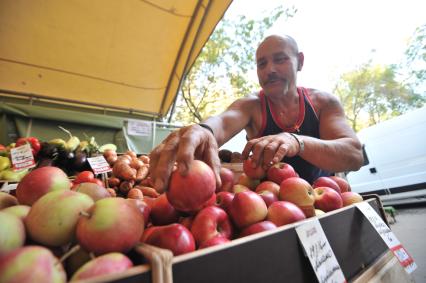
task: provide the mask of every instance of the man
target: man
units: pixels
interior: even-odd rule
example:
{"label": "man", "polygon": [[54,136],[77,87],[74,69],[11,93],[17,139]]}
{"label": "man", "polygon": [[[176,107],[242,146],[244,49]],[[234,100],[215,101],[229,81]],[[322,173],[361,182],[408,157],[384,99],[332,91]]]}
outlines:
{"label": "man", "polygon": [[221,182],[219,177],[220,163],[218,156],[218,148],[243,129],[247,132],[248,141],[242,153],[244,160],[250,155],[256,166],[263,166],[266,170],[270,165],[283,160],[293,165],[300,176],[311,183],[319,176],[326,176],[333,172],[357,170],[361,167],[363,160],[361,145],[355,134],[346,122],[343,109],[337,98],[331,94],[313,89],[298,88],[296,84],[298,71],[302,69],[304,61],[304,54],[298,50],[297,42],[289,36],[280,36],[274,35],[266,38],[259,46],[256,53],[257,72],[261,90],[258,95],[242,98],[235,101],[222,114],[206,119],[202,124],[187,126],[173,133],[151,152],[150,172],[156,188],[160,192],[167,188],[169,177],[176,161],[179,172],[185,175],[193,158],[203,160],[214,169],[218,186]]}

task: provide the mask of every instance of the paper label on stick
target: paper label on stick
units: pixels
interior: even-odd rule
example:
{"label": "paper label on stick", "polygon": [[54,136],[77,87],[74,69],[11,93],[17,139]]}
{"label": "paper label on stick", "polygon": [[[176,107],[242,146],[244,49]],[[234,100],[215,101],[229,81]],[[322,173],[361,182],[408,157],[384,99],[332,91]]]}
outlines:
{"label": "paper label on stick", "polygon": [[296,231],[303,247],[308,257],[319,282],[322,283],[339,283],[346,282],[344,275],[327,239],[318,219],[314,219],[304,223],[296,227]]}
{"label": "paper label on stick", "polygon": [[358,208],[370,222],[374,228],[379,234],[385,243],[388,247],[394,254],[400,263],[405,269],[408,274],[412,273],[417,267],[417,266],[412,257],[408,253],[402,245],[395,235],[378,214],[367,202],[361,202],[355,204]]}
{"label": "paper label on stick", "polygon": [[102,155],[99,156],[88,158],[87,159],[95,175],[100,174],[112,171],[112,170],[108,163]]}
{"label": "paper label on stick", "polygon": [[35,162],[31,147],[28,143],[18,147],[13,148],[10,150],[11,154],[11,160],[13,167],[14,170],[28,169],[29,168],[35,167]]}

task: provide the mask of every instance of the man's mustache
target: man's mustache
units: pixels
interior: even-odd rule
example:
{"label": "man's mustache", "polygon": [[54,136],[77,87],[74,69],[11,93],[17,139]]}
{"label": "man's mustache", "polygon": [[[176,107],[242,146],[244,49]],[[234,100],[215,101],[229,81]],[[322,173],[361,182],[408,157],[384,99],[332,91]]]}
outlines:
{"label": "man's mustache", "polygon": [[285,83],[286,79],[278,76],[279,75],[274,74],[270,74],[269,76],[268,74],[267,80],[264,81],[264,84],[267,84],[271,82],[280,81],[284,81]]}

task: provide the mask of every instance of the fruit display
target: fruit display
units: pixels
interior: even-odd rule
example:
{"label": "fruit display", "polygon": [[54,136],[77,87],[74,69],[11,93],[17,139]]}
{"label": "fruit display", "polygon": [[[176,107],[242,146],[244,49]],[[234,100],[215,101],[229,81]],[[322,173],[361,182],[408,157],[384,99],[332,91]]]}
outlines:
{"label": "fruit display", "polygon": [[[7,269],[12,276],[20,269],[23,277],[28,271],[27,264],[37,265],[39,261],[46,260],[52,276],[59,282],[87,278],[124,271],[139,263],[132,255],[141,243],[168,249],[176,256],[211,247],[225,244],[250,235],[272,230],[361,201],[362,197],[346,188],[340,189],[343,178],[338,182],[329,177],[321,177],[313,185],[298,177],[291,165],[284,163],[275,164],[268,170],[253,169],[250,158],[242,165],[244,172],[237,179],[232,170],[221,168],[222,186],[217,187],[212,169],[205,162],[194,160],[187,175],[183,176],[175,169],[170,177],[169,186],[164,192],[157,192],[153,187],[149,173],[150,160],[147,155],[139,156],[131,150],[118,155],[114,148],[107,148],[101,153],[112,169],[101,181],[91,170],[81,170],[71,179],[61,167],[51,166],[39,166],[31,171],[18,183],[15,195],[0,192],[0,219],[9,227],[0,231],[0,245],[5,248],[0,250],[0,272]],[[71,136],[69,142],[55,141],[47,144],[59,155],[57,145],[64,149],[83,152],[82,144]],[[31,259],[21,259],[23,266],[18,268],[16,261],[26,253]],[[45,142],[37,153],[46,154]],[[1,282],[12,282],[12,277],[5,277]],[[49,282],[50,278],[42,278],[40,282]]]}

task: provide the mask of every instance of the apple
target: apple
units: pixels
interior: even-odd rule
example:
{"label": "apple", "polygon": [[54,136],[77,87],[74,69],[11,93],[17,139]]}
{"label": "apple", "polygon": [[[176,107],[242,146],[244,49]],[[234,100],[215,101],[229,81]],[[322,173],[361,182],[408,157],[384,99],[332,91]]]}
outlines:
{"label": "apple", "polygon": [[25,247],[18,248],[14,250],[2,257],[0,257],[0,282],[4,283],[27,282],[51,282],[66,283],[66,275],[62,265],[49,249],[41,246],[23,246]]}
{"label": "apple", "polygon": [[0,257],[5,254],[24,245],[26,236],[25,231],[25,227],[21,219],[16,216],[12,214],[0,211],[0,221],[1,225],[0,234]]}
{"label": "apple", "polygon": [[290,164],[283,162],[278,162],[269,167],[267,171],[267,179],[279,185],[280,185],[282,181],[288,178],[293,177],[297,177],[296,171],[294,169]]}
{"label": "apple", "polygon": [[121,253],[115,252],[111,252],[113,253],[108,253],[90,260],[87,262],[76,271],[71,278],[71,281],[74,281],[86,279],[109,274],[115,274],[126,271],[133,266],[132,261],[125,255]]}
{"label": "apple", "polygon": [[272,222],[277,226],[281,226],[299,221],[307,218],[304,213],[296,204],[286,201],[278,201],[270,205],[268,209],[267,220]]}
{"label": "apple", "polygon": [[251,190],[255,190],[256,187],[260,184],[260,180],[258,179],[254,179],[249,177],[249,176],[244,173],[243,173],[239,176],[237,184],[243,185]]}
{"label": "apple", "polygon": [[0,210],[11,206],[18,205],[18,201],[16,197],[8,193],[0,191]]}
{"label": "apple", "polygon": [[277,195],[270,191],[269,191],[266,190],[259,193],[258,193],[262,198],[267,206],[268,207],[273,203],[279,200]]}
{"label": "apple", "polygon": [[219,234],[203,242],[199,245],[199,249],[203,249],[208,247],[215,246],[230,242],[231,240],[224,236],[220,234]]}
{"label": "apple", "polygon": [[198,212],[193,221],[191,227],[191,232],[195,240],[198,245],[218,235],[221,235],[229,239],[233,236],[233,228],[227,213],[222,209],[213,205],[208,207],[204,208]]}
{"label": "apple", "polygon": [[87,262],[91,260],[94,257],[91,257],[90,253],[83,249],[83,248],[79,247],[76,251],[72,251],[68,258],[66,258],[66,262],[65,262],[64,266],[66,270],[67,274],[72,275],[81,267]]}
{"label": "apple", "polygon": [[221,208],[227,212],[228,214],[229,210],[229,207],[235,195],[234,194],[234,193],[223,191],[216,194],[216,203],[215,205]]}
{"label": "apple", "polygon": [[152,226],[146,229],[142,235],[141,242],[162,248],[171,250],[174,256],[191,252],[195,250],[195,241],[193,236],[187,228],[182,225],[177,223],[167,225],[163,226]]}
{"label": "apple", "polygon": [[221,167],[220,170],[220,176],[222,183],[221,187],[217,188],[216,192],[226,191],[230,192],[234,184],[234,172],[231,170],[225,167]]}
{"label": "apple", "polygon": [[166,194],[164,193],[163,193],[153,202],[150,215],[151,221],[154,225],[165,225],[177,222],[180,216],[179,210],[178,212],[175,207],[171,205]]}
{"label": "apple", "polygon": [[343,202],[343,206],[347,206],[358,202],[362,202],[363,201],[363,197],[358,193],[352,191],[342,192],[341,197]]}
{"label": "apple", "polygon": [[144,230],[144,219],[138,208],[134,204],[123,198],[115,197],[117,198],[106,198],[98,200],[85,214],[81,216],[77,223],[76,236],[79,243],[83,248],[98,255],[113,252],[127,252],[137,244]]}
{"label": "apple", "polygon": [[343,203],[341,195],[338,192],[331,188],[327,187],[316,187],[315,189],[314,187],[315,195],[315,208],[319,209],[325,212],[327,212],[343,207]]}
{"label": "apple", "polygon": [[179,218],[178,223],[182,225],[188,229],[189,230],[191,230],[191,227],[194,219],[194,215],[190,215],[188,216],[184,216]]}
{"label": "apple", "polygon": [[12,214],[18,217],[23,221],[24,221],[29,212],[31,207],[27,205],[14,205],[1,210],[3,212]]}
{"label": "apple", "polygon": [[76,185],[73,190],[82,193],[86,194],[91,197],[94,201],[111,196],[109,192],[106,189],[106,188],[95,183],[89,182],[83,182]]}
{"label": "apple", "polygon": [[235,194],[234,198],[231,203],[229,207],[229,213],[233,222],[234,222],[237,227],[241,229],[257,222],[263,221],[267,214],[267,207],[261,196],[256,193],[252,191],[244,191],[239,193]]}
{"label": "apple", "polygon": [[245,228],[240,232],[239,237],[243,237],[261,232],[269,230],[272,230],[278,227],[272,222],[267,220],[264,221],[258,222],[251,225]]}
{"label": "apple", "polygon": [[189,171],[187,175],[183,176],[176,170],[172,172],[169,183],[169,187],[166,193],[168,199],[171,205],[180,211],[191,212],[199,210],[203,207],[204,203],[210,200],[216,189],[216,182],[213,170],[205,163],[199,160],[194,160],[190,165]]}
{"label": "apple", "polygon": [[130,199],[132,198],[128,199],[127,200],[136,206],[142,215],[144,219],[144,225],[146,228],[150,220],[151,207],[144,201],[139,199]]}
{"label": "apple", "polygon": [[24,222],[29,236],[33,240],[44,245],[56,247],[62,246],[71,242],[74,238],[77,222],[80,217],[80,213],[88,210],[95,202],[88,195],[70,190],[55,190],[44,195],[33,204]]}
{"label": "apple", "polygon": [[278,198],[279,195],[280,185],[272,181],[263,181],[256,187],[255,192],[260,193],[264,191],[270,191],[274,193]]}
{"label": "apple", "polygon": [[253,179],[262,179],[266,176],[266,172],[264,168],[261,166],[256,166],[251,157],[250,157],[243,161],[243,172],[249,177]]}
{"label": "apple", "polygon": [[241,184],[235,184],[232,188],[231,192],[234,194],[238,194],[237,193],[245,191],[249,191],[251,189],[246,186]]}
{"label": "apple", "polygon": [[49,192],[56,190],[70,190],[71,184],[66,173],[57,167],[47,166],[45,167],[38,168],[30,172],[26,175],[23,178],[17,185],[16,194],[19,204],[30,205],[30,206],[38,199],[42,196]]}
{"label": "apple", "polygon": [[320,187],[327,187],[331,188],[340,194],[341,192],[339,185],[332,179],[329,177],[323,176],[316,179],[313,184],[313,188]]}
{"label": "apple", "polygon": [[280,185],[279,199],[283,201],[288,201],[293,203],[297,205],[304,213],[306,217],[311,217],[315,215],[314,206],[315,198],[313,189],[311,185],[305,180],[299,177],[290,177],[282,182]]}
{"label": "apple", "polygon": [[330,178],[338,184],[340,189],[341,193],[349,191],[351,191],[350,185],[349,185],[348,181],[341,177],[337,176],[330,176]]}

